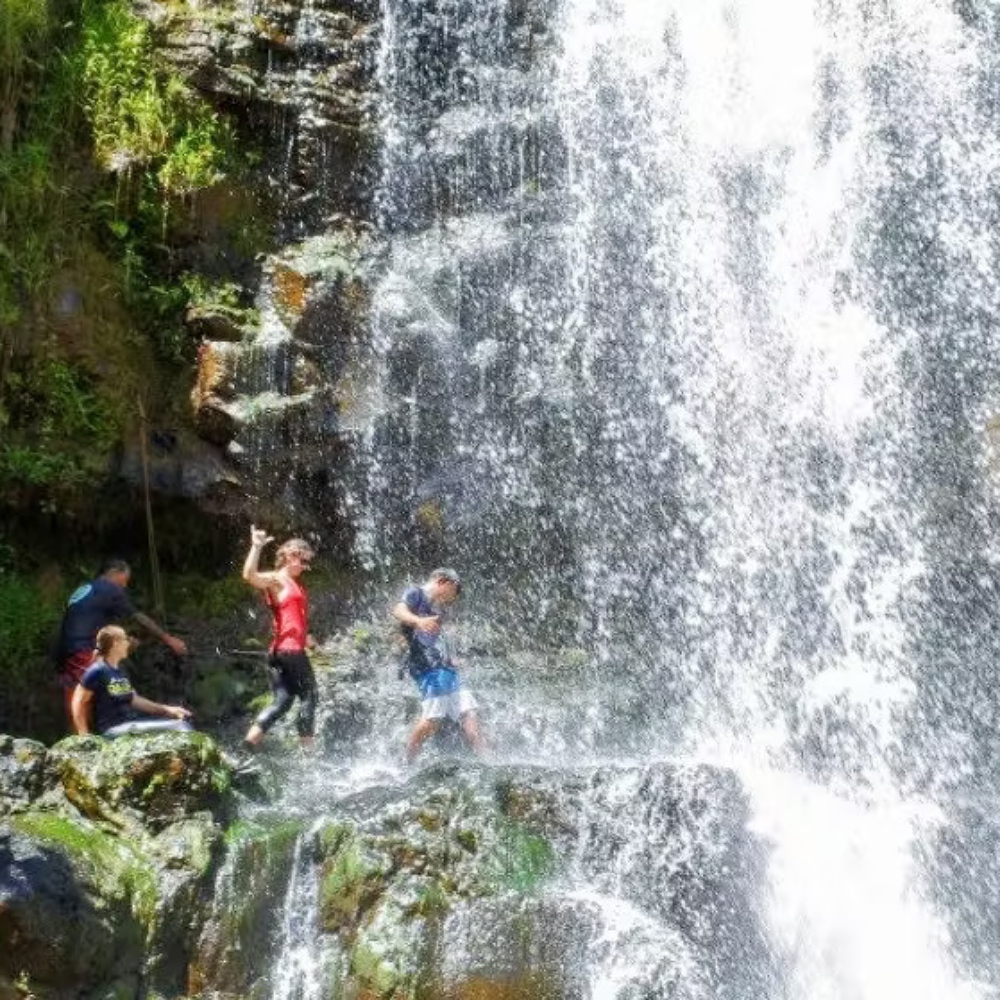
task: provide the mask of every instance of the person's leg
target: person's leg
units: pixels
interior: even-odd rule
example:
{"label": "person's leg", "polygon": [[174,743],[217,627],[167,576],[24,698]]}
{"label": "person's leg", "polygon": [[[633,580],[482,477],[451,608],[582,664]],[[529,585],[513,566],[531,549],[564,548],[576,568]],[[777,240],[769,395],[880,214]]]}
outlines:
{"label": "person's leg", "polygon": [[290,710],[293,700],[293,696],[288,686],[287,679],[280,665],[280,661],[276,661],[276,665],[272,666],[272,681],[273,701],[258,716],[244,738],[244,743],[251,747],[256,747],[262,740],[271,727]]}
{"label": "person's leg", "polygon": [[440,719],[421,719],[415,726],[408,738],[406,746],[406,759],[408,763],[412,763],[418,754],[423,743],[436,732],[440,724]]}
{"label": "person's leg", "polygon": [[303,652],[300,656],[296,656],[294,664],[295,682],[294,693],[299,699],[299,706],[296,719],[296,725],[302,747],[306,749],[313,749],[315,741],[315,716],[318,697],[314,671],[307,655]]}
{"label": "person's leg", "polygon": [[151,719],[130,720],[110,728],[100,735],[110,739],[126,735],[137,735],[168,731],[193,732],[193,728],[186,720],[168,719]]}
{"label": "person's leg", "polygon": [[450,708],[454,717],[458,719],[464,736],[471,749],[479,756],[483,756],[486,749],[477,714],[478,706],[476,700],[469,690],[463,687],[453,694]]}
{"label": "person's leg", "polygon": [[93,660],[94,654],[92,650],[78,651],[64,662],[58,676],[59,683],[63,691],[65,711],[70,733],[74,732],[75,728],[72,717],[72,702],[75,689],[84,673]]}
{"label": "person's leg", "polygon": [[60,677],[60,683],[63,693],[65,714],[70,728],[70,732],[73,732],[75,728],[72,716],[72,703],[76,685],[75,683],[69,684]]}
{"label": "person's leg", "polygon": [[477,755],[481,757],[485,755],[486,749],[479,723],[476,711],[470,711],[461,716],[460,722],[464,736],[472,749]]}

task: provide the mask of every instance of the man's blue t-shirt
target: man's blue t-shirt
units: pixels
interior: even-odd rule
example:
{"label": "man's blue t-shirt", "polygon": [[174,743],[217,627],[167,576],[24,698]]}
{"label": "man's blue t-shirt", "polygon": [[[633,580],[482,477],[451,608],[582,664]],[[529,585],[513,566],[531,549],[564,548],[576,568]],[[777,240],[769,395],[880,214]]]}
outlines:
{"label": "man's blue t-shirt", "polygon": [[97,632],[103,627],[126,619],[134,615],[136,610],[124,588],[105,578],[100,577],[76,589],[69,599],[61,626],[57,649],[57,658],[61,663],[79,651],[93,649]]}
{"label": "man's blue t-shirt", "polygon": [[[452,694],[461,688],[461,683],[446,641],[440,632],[436,635],[402,624],[402,632],[408,643],[407,668],[419,687],[422,699]],[[418,587],[413,587],[406,590],[401,600],[413,614],[423,617],[434,616],[441,617],[441,612],[436,609],[423,589]]]}
{"label": "man's blue t-shirt", "polygon": [[79,683],[86,689],[93,693],[94,716],[95,728],[102,734],[113,727],[141,716],[130,707],[134,696],[134,690],[129,679],[124,673],[102,660],[98,660],[85,671]]}

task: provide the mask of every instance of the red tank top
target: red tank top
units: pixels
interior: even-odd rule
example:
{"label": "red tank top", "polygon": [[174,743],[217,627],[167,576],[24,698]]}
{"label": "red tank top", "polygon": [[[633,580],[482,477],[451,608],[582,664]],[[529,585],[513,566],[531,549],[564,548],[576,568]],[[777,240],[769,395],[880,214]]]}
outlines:
{"label": "red tank top", "polygon": [[296,580],[289,580],[276,597],[271,591],[267,591],[267,601],[274,617],[274,634],[270,648],[270,652],[298,652],[305,649],[308,632],[308,599],[304,588]]}

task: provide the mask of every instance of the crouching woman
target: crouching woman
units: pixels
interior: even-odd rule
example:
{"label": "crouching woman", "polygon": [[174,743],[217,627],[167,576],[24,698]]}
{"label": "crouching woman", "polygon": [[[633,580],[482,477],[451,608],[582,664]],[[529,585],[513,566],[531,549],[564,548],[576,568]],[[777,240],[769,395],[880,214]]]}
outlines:
{"label": "crouching woman", "polygon": [[96,658],[84,673],[73,694],[71,712],[75,731],[79,736],[91,733],[91,715],[97,732],[107,738],[130,734],[155,732],[167,730],[191,731],[189,710],[181,706],[163,705],[144,698],[135,692],[128,677],[118,667],[130,652],[130,640],[124,629],[118,626],[108,626],[101,629],[96,635]]}

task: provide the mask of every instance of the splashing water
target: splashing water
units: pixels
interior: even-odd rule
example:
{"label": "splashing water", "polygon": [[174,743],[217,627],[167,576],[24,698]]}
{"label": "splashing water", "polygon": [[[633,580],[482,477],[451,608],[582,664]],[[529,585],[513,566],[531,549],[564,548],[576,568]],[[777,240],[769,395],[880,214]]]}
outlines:
{"label": "splashing water", "polygon": [[[1000,146],[986,95],[996,79],[985,6],[930,0],[800,2],[796,0],[565,0],[528,8],[511,0],[387,2],[381,62],[385,142],[378,215],[389,259],[375,302],[373,347],[386,410],[368,440],[356,489],[361,555],[388,580],[448,558],[470,578],[472,612],[506,625],[525,646],[582,646],[590,658],[576,681],[592,693],[580,716],[600,754],[619,748],[722,762],[739,770],[751,795],[755,830],[772,846],[768,889],[774,948],[787,958],[789,996],[878,1000],[980,996],[958,964],[921,858],[926,839],[950,821],[939,800],[977,774],[974,741],[960,723],[964,696],[936,675],[942,657],[988,666],[975,577],[990,547],[983,427],[997,398],[997,254],[990,221]],[[622,721],[608,687],[639,691],[641,703]]]}

